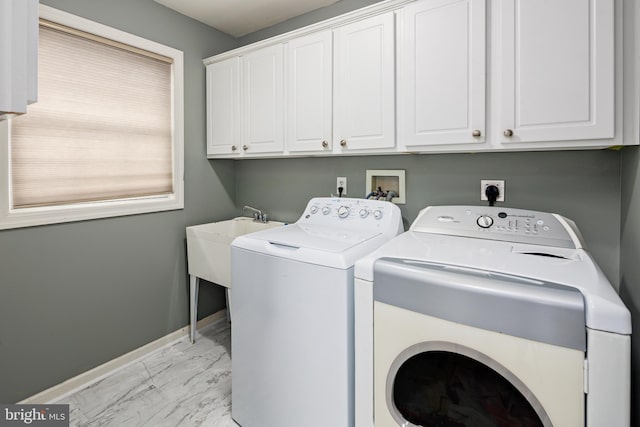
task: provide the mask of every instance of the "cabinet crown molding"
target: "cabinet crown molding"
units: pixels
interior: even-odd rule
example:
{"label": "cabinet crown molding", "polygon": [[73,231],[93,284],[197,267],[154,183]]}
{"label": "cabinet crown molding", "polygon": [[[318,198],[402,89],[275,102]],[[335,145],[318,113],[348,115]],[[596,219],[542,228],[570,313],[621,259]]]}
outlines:
{"label": "cabinet crown molding", "polygon": [[383,13],[396,10],[409,3],[415,2],[417,0],[386,0],[363,8],[359,9],[313,24],[279,35],[206,58],[202,61],[205,66],[217,62],[237,56],[240,56],[255,50],[272,45],[287,42],[288,40],[327,29],[331,29]]}

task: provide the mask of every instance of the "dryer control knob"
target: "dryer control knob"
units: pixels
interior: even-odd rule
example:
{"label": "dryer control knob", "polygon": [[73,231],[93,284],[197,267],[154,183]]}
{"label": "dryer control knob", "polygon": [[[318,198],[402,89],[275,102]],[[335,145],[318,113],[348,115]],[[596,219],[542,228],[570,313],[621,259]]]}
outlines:
{"label": "dryer control knob", "polygon": [[380,210],[375,210],[373,214],[375,219],[378,220],[382,219],[383,215],[383,212]]}
{"label": "dryer control knob", "polygon": [[487,215],[483,215],[477,218],[477,225],[483,228],[488,228],[492,226],[494,222],[493,218]]}
{"label": "dryer control knob", "polygon": [[359,216],[363,219],[365,219],[369,214],[368,210],[366,209],[361,209],[359,212]]}
{"label": "dryer control knob", "polygon": [[347,206],[340,206],[337,211],[338,213],[339,218],[345,218],[349,216],[350,212],[350,208]]}
{"label": "dryer control knob", "polygon": [[319,207],[314,205],[310,208],[310,212],[311,214],[315,214],[317,213],[319,208],[317,208]]}
{"label": "dryer control knob", "polygon": [[322,213],[325,215],[327,215],[331,212],[331,208],[328,206],[324,206],[322,209]]}

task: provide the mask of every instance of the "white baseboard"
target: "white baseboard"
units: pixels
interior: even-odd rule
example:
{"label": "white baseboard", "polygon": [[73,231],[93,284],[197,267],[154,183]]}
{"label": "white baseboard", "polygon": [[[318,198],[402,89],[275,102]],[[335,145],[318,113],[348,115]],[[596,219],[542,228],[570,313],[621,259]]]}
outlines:
{"label": "white baseboard", "polygon": [[[20,404],[51,404],[69,395],[94,383],[119,370],[136,362],[142,358],[165,347],[170,345],[186,336],[188,337],[190,328],[188,325],[182,328],[156,340],[125,354],[67,380],[59,384],[18,402]],[[226,318],[226,310],[223,309],[197,322],[197,328],[200,329]]]}

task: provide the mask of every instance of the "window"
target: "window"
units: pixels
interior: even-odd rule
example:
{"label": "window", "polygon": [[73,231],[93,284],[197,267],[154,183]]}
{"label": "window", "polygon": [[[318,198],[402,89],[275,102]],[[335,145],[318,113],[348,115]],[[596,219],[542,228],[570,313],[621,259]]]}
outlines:
{"label": "window", "polygon": [[183,157],[182,52],[42,5],[40,17],[38,88],[39,94],[38,102],[30,106],[27,114],[0,123],[1,160],[4,167],[0,183],[5,191],[0,192],[0,229],[176,209],[183,208]]}

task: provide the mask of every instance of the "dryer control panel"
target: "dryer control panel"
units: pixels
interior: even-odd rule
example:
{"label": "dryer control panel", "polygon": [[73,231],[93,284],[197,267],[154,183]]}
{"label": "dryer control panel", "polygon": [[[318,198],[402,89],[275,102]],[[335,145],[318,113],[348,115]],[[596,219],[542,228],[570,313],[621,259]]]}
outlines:
{"label": "dryer control panel", "polygon": [[574,222],[557,214],[535,211],[500,207],[470,206],[432,206],[422,210],[410,228],[411,231],[423,232],[515,242],[576,249],[584,247],[582,237]]}
{"label": "dryer control panel", "polygon": [[329,227],[347,227],[353,230],[378,230],[384,234],[388,233],[394,236],[403,231],[401,212],[397,205],[385,201],[349,198],[325,197],[327,198],[314,198],[309,201],[302,215],[298,221],[299,224],[306,224],[325,225]]}

